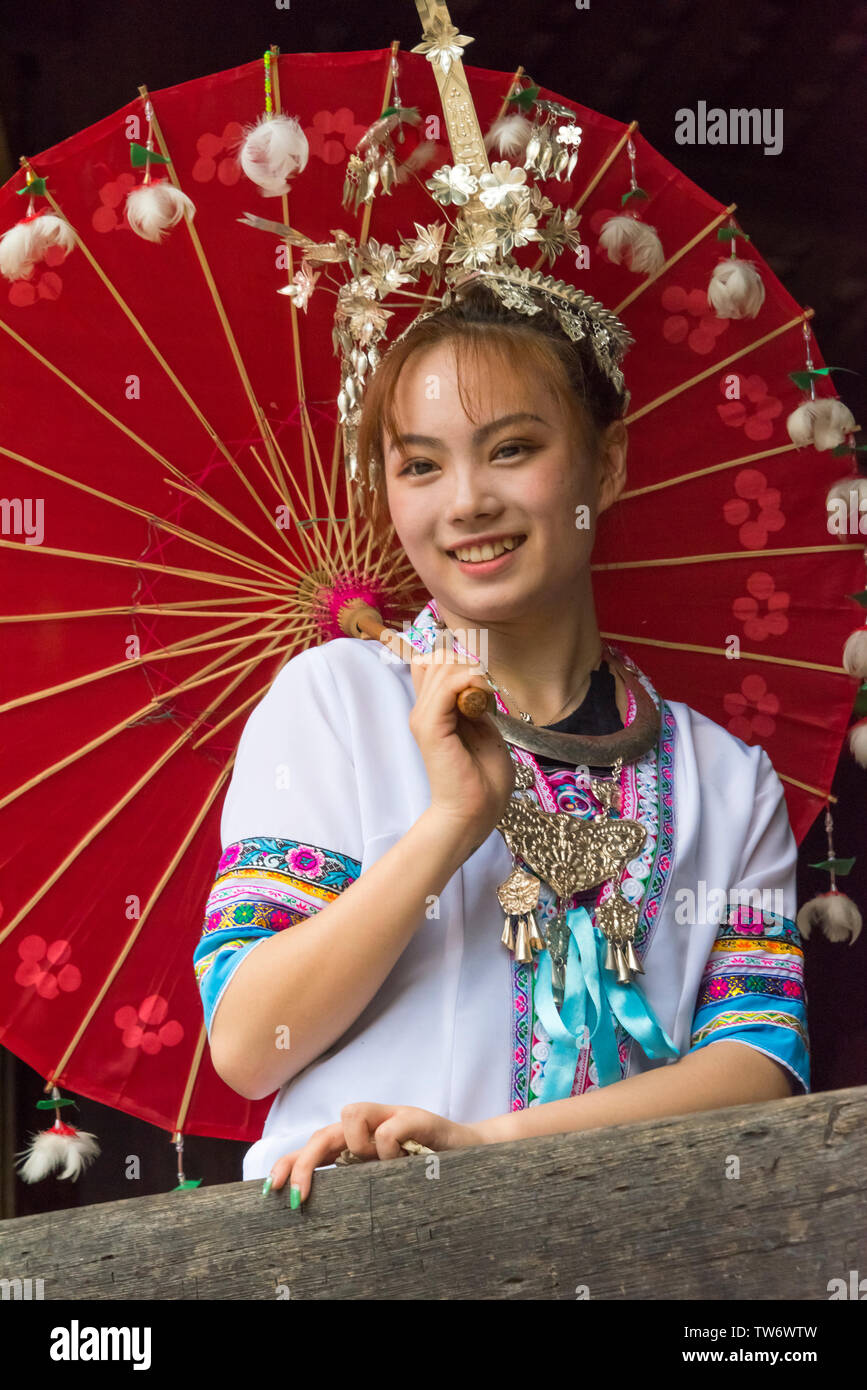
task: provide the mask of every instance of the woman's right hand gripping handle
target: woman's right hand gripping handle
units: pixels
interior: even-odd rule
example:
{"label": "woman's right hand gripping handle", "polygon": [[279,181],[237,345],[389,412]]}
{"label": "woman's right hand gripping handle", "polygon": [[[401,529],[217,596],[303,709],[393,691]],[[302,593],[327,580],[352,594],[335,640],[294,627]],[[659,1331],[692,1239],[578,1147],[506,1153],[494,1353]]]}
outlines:
{"label": "woman's right hand gripping handle", "polygon": [[515,786],[515,770],[508,747],[486,712],[477,721],[466,718],[457,707],[457,697],[469,684],[490,692],[487,679],[476,670],[476,663],[454,651],[440,647],[425,655],[415,652],[411,658],[411,673],[417,699],[409,717],[409,727],[419,747],[428,774],[432,806],[465,833],[470,843],[477,846],[484,842],[504,814]]}

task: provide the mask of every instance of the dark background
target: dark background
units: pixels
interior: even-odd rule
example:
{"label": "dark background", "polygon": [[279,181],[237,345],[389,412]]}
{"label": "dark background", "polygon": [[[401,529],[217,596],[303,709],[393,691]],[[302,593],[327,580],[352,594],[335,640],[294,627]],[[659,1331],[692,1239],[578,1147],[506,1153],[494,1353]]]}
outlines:
{"label": "dark background", "polygon": [[[865,112],[867,91],[867,4],[862,0],[822,5],[764,0],[650,0],[644,4],[597,0],[581,11],[569,0],[450,0],[452,22],[476,41],[466,49],[465,64],[513,72],[520,63],[535,82],[625,123],[637,118],[645,139],[723,204],[737,202],[737,221],[797,302],[816,310],[812,326],[827,364],[850,368],[833,381],[860,424],[867,422],[867,398],[863,368],[867,305]],[[282,10],[271,0],[172,4],[165,0],[81,0],[77,3],[0,3],[0,183],[12,176],[21,155],[32,157],[131,101],[143,83],[152,91],[251,61],[274,43],[284,52],[384,49],[396,38],[406,50],[420,41],[421,27],[413,0],[350,5],[293,0]],[[98,1135],[103,1156],[74,1184],[51,1178],[29,1189],[13,1173],[12,1158],[33,1130],[49,1126],[51,1113],[34,1109],[43,1079],[0,1047],[0,1216],[11,1216],[168,1190],[175,1185],[177,1160],[168,1134],[81,1097],[63,1118]],[[867,1084],[867,930],[854,946],[833,945],[820,935],[806,944],[814,1091]],[[699,103],[722,107],[783,108],[783,150],[773,157],[757,146],[681,146],[675,143],[676,111]],[[851,874],[838,882],[867,916],[867,773],[855,764],[844,745],[833,789],[836,853],[859,858]],[[240,1180],[244,1145],[186,1135],[185,1175],[210,1184]],[[801,846],[798,903],[829,887],[827,873],[808,868],[827,854],[821,814]],[[142,1157],[143,1177],[135,1184],[124,1179],[124,1161],[131,1152]],[[291,92],[282,91],[284,107],[291,112]]]}

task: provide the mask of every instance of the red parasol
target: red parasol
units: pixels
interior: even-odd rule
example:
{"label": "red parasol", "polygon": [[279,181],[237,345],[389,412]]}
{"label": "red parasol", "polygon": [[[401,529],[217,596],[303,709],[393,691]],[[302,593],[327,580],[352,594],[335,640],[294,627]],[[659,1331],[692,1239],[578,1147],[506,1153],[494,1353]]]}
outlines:
{"label": "red parasol", "polygon": [[[236,159],[243,132],[264,110],[262,61],[147,95],[29,161],[0,191],[0,231],[32,212],[58,216],[73,229],[74,249],[50,248],[27,277],[0,282],[0,439],[7,501],[0,551],[4,659],[0,717],[3,868],[0,928],[0,1039],[47,1079],[170,1131],[255,1141],[271,1101],[249,1102],[226,1087],[211,1066],[192,959],[218,857],[221,802],[244,721],[292,653],[340,633],[317,620],[316,591],[343,580],[397,626],[426,601],[397,543],[376,547],[344,468],[336,400],[342,383],[332,344],[333,289],[345,274],[313,262],[320,280],[305,310],[276,292],[302,270],[298,251],[238,220],[250,213],[290,224],[316,243],[334,242],[336,232],[393,245],[442,212],[418,175],[354,210],[342,204],[348,158],[393,99],[397,49],[265,56],[274,108],[297,115],[310,155],[286,194],[262,198]],[[663,694],[690,704],[748,742],[762,742],[784,783],[794,832],[799,842],[826,801],[856,692],[839,654],[857,619],[844,595],[863,586],[863,544],[828,534],[824,499],[846,462],[791,442],[785,423],[806,393],[789,375],[810,365],[814,394],[835,399],[809,320],[740,232],[729,208],[704,193],[628,127],[541,88],[538,98],[568,106],[583,134],[572,178],[548,178],[544,191],[558,209],[577,208],[590,266],[568,251],[553,270],[621,314],[636,342],[623,365],[630,391],[630,490],[601,520],[593,566],[600,630],[637,660]],[[664,249],[663,269],[643,276],[609,260],[597,242],[639,176],[642,220],[655,227]],[[124,200],[143,177],[169,178],[196,206],[159,242],[131,230]],[[713,269],[734,247],[759,270],[766,296],[757,317],[721,318],[707,304]],[[483,131],[502,113],[518,76],[471,67],[464,70]],[[402,93],[422,112],[440,109],[434,71],[423,52],[400,55]],[[394,148],[402,161],[420,135],[401,126]],[[407,293],[391,337],[420,306]],[[515,252],[523,266],[541,265],[533,246]],[[155,158],[138,165],[149,131]]]}

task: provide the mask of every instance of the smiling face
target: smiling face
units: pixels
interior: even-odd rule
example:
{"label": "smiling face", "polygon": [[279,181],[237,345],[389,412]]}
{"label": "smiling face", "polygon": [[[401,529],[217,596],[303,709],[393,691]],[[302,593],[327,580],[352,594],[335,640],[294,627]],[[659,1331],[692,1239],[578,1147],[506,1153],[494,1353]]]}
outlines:
{"label": "smiling face", "polygon": [[[575,596],[592,552],[597,514],[613,503],[625,480],[625,426],[618,426],[624,441],[605,466],[593,458],[588,431],[569,419],[546,381],[509,371],[497,356],[479,353],[479,367],[465,383],[477,420],[469,418],[460,400],[453,347],[448,342],[413,354],[402,369],[395,392],[399,440],[385,439],[385,476],[389,514],[405,553],[425,587],[442,607],[473,621],[516,618],[531,611],[542,612]],[[526,537],[518,547],[495,560],[461,562],[451,552],[485,537]]]}

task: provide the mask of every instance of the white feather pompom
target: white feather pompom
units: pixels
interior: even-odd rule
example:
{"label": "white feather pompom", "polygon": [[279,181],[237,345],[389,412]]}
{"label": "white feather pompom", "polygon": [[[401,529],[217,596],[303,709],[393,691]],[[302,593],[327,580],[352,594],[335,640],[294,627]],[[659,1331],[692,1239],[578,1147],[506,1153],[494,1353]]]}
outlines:
{"label": "white feather pompom", "polygon": [[153,242],[161,242],[167,231],[173,228],[183,216],[194,217],[197,210],[191,199],[166,179],[146,185],[140,185],[130,190],[126,200],[125,209],[130,227],[138,236]]}
{"label": "white feather pompom", "polygon": [[398,164],[394,182],[401,183],[406,182],[413,173],[431,163],[438,155],[442,156],[442,147],[433,141],[423,140],[416,147],[402,164]]}
{"label": "white feather pompom", "polygon": [[94,1135],[64,1124],[60,1124],[32,1136],[29,1146],[18,1156],[19,1174],[23,1181],[31,1184],[41,1180],[57,1169],[62,1170],[57,1173],[58,1178],[76,1180],[85,1167],[97,1157],[101,1151]]}
{"label": "white feather pompom", "polygon": [[843,667],[849,675],[863,679],[867,679],[867,627],[862,627],[854,631],[846,641],[843,652]]}
{"label": "white feather pompom", "polygon": [[10,281],[29,277],[37,263],[41,261],[50,247],[59,246],[67,253],[74,248],[75,240],[71,227],[65,220],[52,214],[41,214],[33,218],[21,221],[7,231],[0,239],[0,272]]}
{"label": "white feather pompom", "polygon": [[841,400],[834,398],[822,398],[805,402],[789,415],[786,422],[787,431],[792,442],[798,447],[811,446],[820,451],[836,447],[844,442],[847,435],[859,429],[853,415]]}
{"label": "white feather pompom", "polygon": [[613,263],[619,264],[625,261],[629,269],[636,273],[654,275],[664,266],[665,258],[660,239],[654,228],[628,215],[620,215],[607,220],[600,231],[599,244]]}
{"label": "white feather pompom", "polygon": [[509,159],[524,153],[534,128],[530,121],[520,113],[511,113],[498,118],[493,122],[484,138],[485,147],[489,152],[494,146],[505,158]]}
{"label": "white feather pompom", "polygon": [[867,768],[867,719],[862,719],[852,726],[848,735],[849,748],[854,760],[862,767]]}
{"label": "white feather pompom", "polygon": [[756,317],[765,300],[765,291],[763,282],[753,263],[735,257],[720,261],[714,269],[707,293],[708,301],[719,318],[736,319],[747,317]]}
{"label": "white feather pompom", "polygon": [[833,942],[848,941],[853,946],[861,931],[863,923],[861,914],[854,902],[838,890],[820,895],[806,903],[797,913],[796,924],[802,937],[807,940],[813,927],[818,924],[827,938]]}
{"label": "white feather pompom", "polygon": [[289,192],[291,179],[306,168],[309,157],[309,143],[297,119],[281,115],[264,114],[253,126],[246,127],[238,156],[241,167],[246,176],[259,187],[264,196],[277,196]]}

